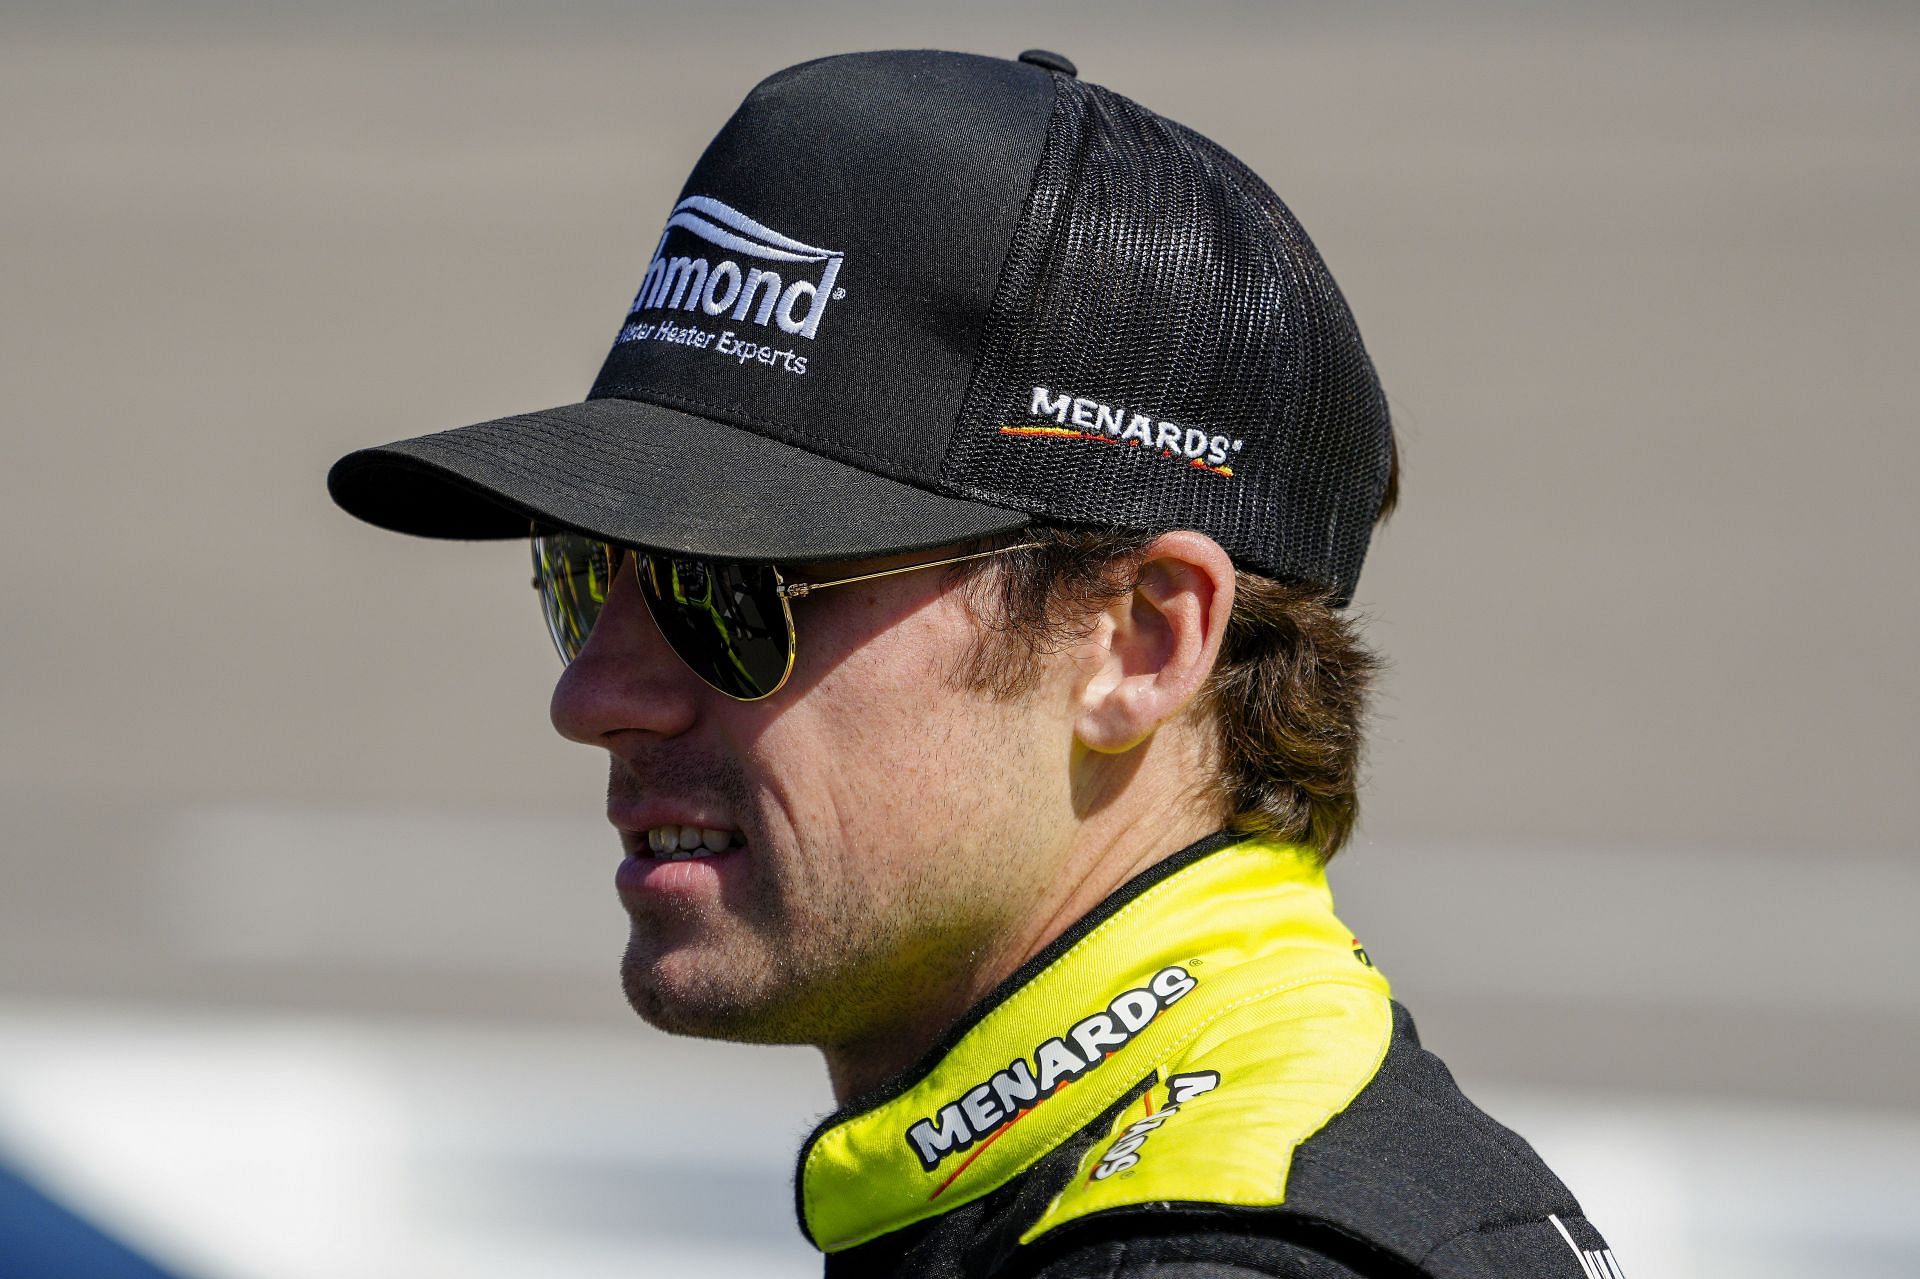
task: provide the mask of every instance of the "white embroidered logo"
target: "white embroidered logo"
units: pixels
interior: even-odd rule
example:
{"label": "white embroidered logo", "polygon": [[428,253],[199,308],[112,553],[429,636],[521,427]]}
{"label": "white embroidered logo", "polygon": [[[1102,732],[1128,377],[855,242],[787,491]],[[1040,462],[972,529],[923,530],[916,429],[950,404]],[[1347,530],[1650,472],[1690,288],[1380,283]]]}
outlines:
{"label": "white embroidered logo", "polygon": [[[1106,1009],[1083,1018],[1071,1028],[1036,1045],[1028,1059],[1016,1059],[1008,1067],[966,1089],[928,1117],[918,1119],[903,1134],[925,1171],[932,1172],[949,1156],[994,1139],[998,1132],[1127,1045],[1164,1010],[1193,990],[1199,982],[1183,967],[1169,964],[1138,987],[1126,990],[1113,998]],[[933,1193],[938,1197],[951,1178]]]}
{"label": "white embroidered logo", "polygon": [[1035,419],[1051,420],[1050,426],[1037,421],[999,426],[1000,435],[1063,441],[1069,440],[1143,447],[1165,459],[1185,462],[1190,467],[1230,478],[1235,474],[1230,463],[1246,443],[1241,439],[1215,434],[1064,390],[1056,391],[1034,385],[1027,412]]}
{"label": "white embroidered logo", "polygon": [[1166,1104],[1156,1111],[1153,1107],[1151,1087],[1144,1093],[1142,1099],[1148,1114],[1127,1127],[1109,1147],[1089,1175],[1090,1181],[1099,1181],[1130,1170],[1140,1162],[1139,1152],[1152,1132],[1177,1114],[1186,1103],[1217,1088],[1222,1080],[1219,1072],[1212,1070],[1171,1075],[1166,1081],[1168,1096]]}
{"label": "white embroidered logo", "polygon": [[[673,310],[762,326],[775,325],[783,333],[812,340],[816,335],[844,261],[844,252],[809,245],[780,233],[720,201],[702,196],[689,196],[673,209],[630,311],[621,341],[643,336],[629,333],[642,312]],[[668,250],[677,229],[726,253],[726,257],[696,245],[694,251],[676,255]],[[771,264],[767,266],[742,266],[742,260]],[[705,348],[708,342],[682,342]]]}
{"label": "white embroidered logo", "polygon": [[1623,1273],[1609,1248],[1603,1247],[1597,1250],[1586,1250],[1579,1247],[1565,1226],[1555,1214],[1549,1214],[1548,1219],[1574,1253],[1581,1267],[1584,1279],[1624,1279]]}

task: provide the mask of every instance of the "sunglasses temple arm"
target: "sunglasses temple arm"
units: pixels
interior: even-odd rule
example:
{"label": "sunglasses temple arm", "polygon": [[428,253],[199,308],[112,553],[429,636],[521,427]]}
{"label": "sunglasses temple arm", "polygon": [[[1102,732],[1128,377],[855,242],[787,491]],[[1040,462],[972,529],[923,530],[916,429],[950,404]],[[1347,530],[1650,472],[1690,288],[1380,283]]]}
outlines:
{"label": "sunglasses temple arm", "polygon": [[782,597],[788,599],[799,598],[817,590],[916,571],[922,569],[945,566],[1003,554],[1019,550],[1040,547],[1041,543],[1030,542],[1003,547],[928,562],[909,565],[823,582],[781,582],[778,589]]}

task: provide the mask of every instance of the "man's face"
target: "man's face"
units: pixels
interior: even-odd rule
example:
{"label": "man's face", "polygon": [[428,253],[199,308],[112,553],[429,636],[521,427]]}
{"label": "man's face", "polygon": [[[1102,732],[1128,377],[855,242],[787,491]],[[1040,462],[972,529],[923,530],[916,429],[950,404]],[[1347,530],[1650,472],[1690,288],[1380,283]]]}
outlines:
{"label": "man's face", "polygon": [[[590,640],[555,689],[551,716],[562,735],[610,751],[609,813],[627,853],[616,880],[632,923],[622,982],[637,1013],[669,1031],[766,1042],[849,1043],[934,1012],[942,999],[970,999],[969,976],[1021,942],[1071,836],[1074,662],[1070,653],[1052,658],[1031,694],[1005,703],[957,687],[953,676],[979,631],[945,570],[935,569],[827,590],[793,602],[798,654],[790,682],[770,699],[741,704],[707,687],[672,655],[647,612],[628,564],[620,574]],[[668,825],[729,832],[727,851],[680,861],[651,848],[647,831]],[[942,551],[797,572],[811,581],[940,557]]]}

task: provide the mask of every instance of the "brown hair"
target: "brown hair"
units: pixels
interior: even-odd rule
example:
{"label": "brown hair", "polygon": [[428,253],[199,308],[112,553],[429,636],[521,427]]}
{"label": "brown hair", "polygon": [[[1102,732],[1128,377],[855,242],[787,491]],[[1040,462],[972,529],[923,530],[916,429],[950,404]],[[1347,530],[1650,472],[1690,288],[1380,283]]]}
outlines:
{"label": "brown hair", "polygon": [[[1220,653],[1195,709],[1217,729],[1215,793],[1233,828],[1299,843],[1330,859],[1349,839],[1358,818],[1358,785],[1368,693],[1382,662],[1360,642],[1356,620],[1331,606],[1327,590],[1282,582],[1237,571],[1235,597]],[[964,685],[1004,698],[1016,697],[1037,683],[1040,655],[1061,650],[1084,635],[1093,615],[1134,590],[1142,551],[1157,535],[1129,530],[1092,530],[1046,526],[1023,529],[1018,536],[1039,546],[956,567],[983,633],[958,677]],[[1397,449],[1377,522],[1386,518],[1398,499]]]}

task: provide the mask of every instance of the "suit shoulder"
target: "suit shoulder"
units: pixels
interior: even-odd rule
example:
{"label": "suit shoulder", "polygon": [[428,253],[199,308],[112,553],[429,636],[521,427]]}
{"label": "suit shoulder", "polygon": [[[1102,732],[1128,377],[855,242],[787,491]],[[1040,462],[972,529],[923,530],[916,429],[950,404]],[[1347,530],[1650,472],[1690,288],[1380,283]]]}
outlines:
{"label": "suit shoulder", "polygon": [[1390,1000],[1377,984],[1316,979],[1251,995],[1209,1019],[1158,1067],[1138,1096],[1093,1143],[1079,1170],[1024,1236],[1029,1241],[1078,1219],[1150,1205],[1197,1204],[1266,1208],[1283,1204],[1294,1153],[1369,1086],[1389,1051],[1394,1029]]}
{"label": "suit shoulder", "polygon": [[1444,1064],[1421,1046],[1407,1011],[1373,990],[1331,984],[1304,988],[1278,1007],[1249,1006],[1250,1022],[1195,1041],[1093,1145],[1073,1178],[1024,1237],[1028,1242],[1080,1221],[1118,1229],[1144,1220],[1209,1212],[1230,1214],[1250,1229],[1292,1240],[1328,1238],[1351,1242],[1370,1274],[1556,1274],[1550,1265],[1572,1263],[1574,1277],[1585,1273],[1579,1257],[1607,1247],[1569,1191],[1523,1139],[1485,1114],[1461,1093]]}

